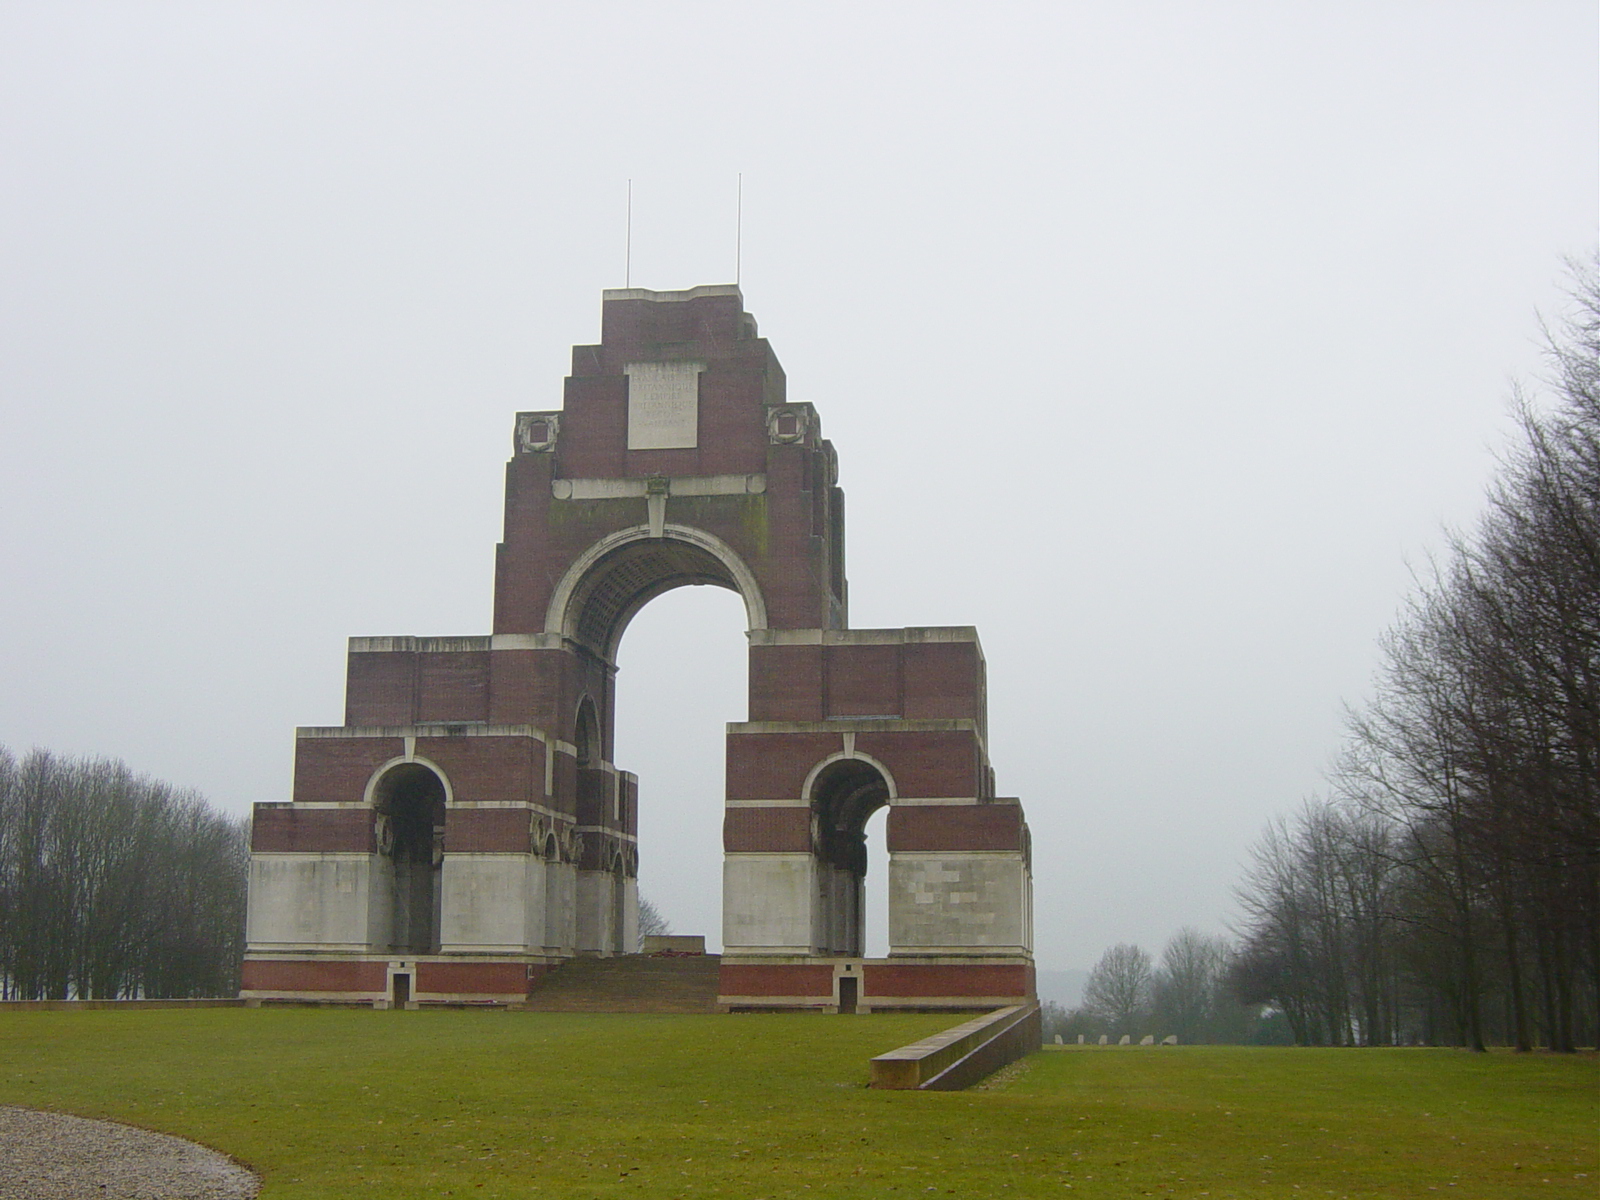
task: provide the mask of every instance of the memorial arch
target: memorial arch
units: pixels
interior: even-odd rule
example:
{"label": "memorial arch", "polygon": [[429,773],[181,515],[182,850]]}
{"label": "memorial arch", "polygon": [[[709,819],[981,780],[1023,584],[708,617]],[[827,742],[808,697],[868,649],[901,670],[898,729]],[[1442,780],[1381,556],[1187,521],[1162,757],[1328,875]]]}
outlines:
{"label": "memorial arch", "polygon": [[[985,663],[973,628],[850,629],[844,562],[844,511],[837,456],[811,404],[788,401],[783,371],[733,286],[605,293],[600,344],[576,347],[560,410],[518,413],[506,476],[505,526],[496,561],[494,632],[480,637],[354,637],[349,645],[345,724],[297,731],[293,798],[256,807],[244,995],[258,999],[391,1000],[400,985],[413,1002],[516,1002],[571,956],[629,954],[636,938],[639,780],[614,762],[616,649],[629,621],[652,598],[678,586],[714,584],[743,598],[749,642],[749,718],[727,726],[720,1004],[727,1008],[964,1009],[1018,1002],[1033,996],[1030,845],[1020,802],[996,794],[987,748]],[[889,956],[863,958],[864,823],[887,807]]]}

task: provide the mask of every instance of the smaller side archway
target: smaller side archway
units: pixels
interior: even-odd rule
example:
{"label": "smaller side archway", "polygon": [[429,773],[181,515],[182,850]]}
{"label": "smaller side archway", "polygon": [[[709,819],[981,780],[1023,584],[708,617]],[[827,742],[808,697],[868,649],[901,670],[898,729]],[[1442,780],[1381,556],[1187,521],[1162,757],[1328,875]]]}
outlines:
{"label": "smaller side archway", "polygon": [[437,953],[439,947],[440,885],[447,792],[444,779],[432,766],[410,760],[388,767],[374,782],[371,789],[381,881],[376,893],[387,902],[378,913],[370,941],[378,949],[415,954]]}
{"label": "smaller side archway", "polygon": [[608,771],[605,759],[605,737],[593,699],[585,694],[578,703],[573,726],[573,742],[577,782],[578,824],[597,826],[617,818],[616,780],[614,772]]}
{"label": "smaller side archway", "polygon": [[573,739],[577,764],[580,768],[590,768],[599,766],[603,757],[601,734],[595,702],[586,694],[580,701],[575,719]]}
{"label": "smaller side archway", "polygon": [[892,782],[882,766],[865,757],[840,757],[819,767],[808,782],[807,795],[812,811],[814,852],[817,860],[818,938],[822,952],[854,957],[863,956],[865,940],[865,882],[867,871],[866,827],[869,817],[889,803],[893,794]]}

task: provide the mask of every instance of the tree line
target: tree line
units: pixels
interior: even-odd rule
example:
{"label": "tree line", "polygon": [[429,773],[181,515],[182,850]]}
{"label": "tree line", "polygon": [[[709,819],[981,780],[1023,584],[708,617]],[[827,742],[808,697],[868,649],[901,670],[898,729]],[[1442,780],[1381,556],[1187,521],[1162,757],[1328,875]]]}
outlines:
{"label": "tree line", "polygon": [[1124,943],[1107,948],[1088,975],[1080,1006],[1068,1010],[1051,1002],[1045,1005],[1044,1032],[1047,1038],[1059,1036],[1065,1041],[1131,1038],[1134,1042],[1147,1035],[1159,1040],[1174,1035],[1180,1043],[1280,1043],[1290,1040],[1282,1016],[1260,1003],[1241,1000],[1231,982],[1237,955],[1235,944],[1227,938],[1186,927],[1169,939],[1158,961],[1139,945]]}
{"label": "tree line", "polygon": [[237,993],[243,949],[248,848],[248,822],[218,813],[202,796],[131,772],[121,761],[65,758],[37,749],[19,760],[0,746],[0,998],[22,1000],[231,996]]}
{"label": "tree line", "polygon": [[1238,894],[1244,915],[1242,942],[1229,970],[1235,997],[1280,1011],[1300,1044],[1499,1044],[1566,1051],[1600,1041],[1600,269],[1592,262],[1576,269],[1572,315],[1549,340],[1552,397],[1542,408],[1518,396],[1518,426],[1476,531],[1454,538],[1382,644],[1381,665],[1373,698],[1348,718],[1348,736],[1328,794],[1272,825],[1255,846]]}

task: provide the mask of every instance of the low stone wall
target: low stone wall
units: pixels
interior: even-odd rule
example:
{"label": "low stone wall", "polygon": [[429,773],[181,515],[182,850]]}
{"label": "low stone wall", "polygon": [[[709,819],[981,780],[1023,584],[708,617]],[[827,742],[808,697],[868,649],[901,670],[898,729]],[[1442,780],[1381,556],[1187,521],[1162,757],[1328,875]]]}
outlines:
{"label": "low stone wall", "polygon": [[222,1008],[245,1007],[246,1001],[239,998],[203,998],[199,999],[109,999],[0,1001],[0,1011],[66,1011],[100,1009]]}
{"label": "low stone wall", "polygon": [[885,1089],[960,1090],[978,1082],[1000,1068],[1041,1048],[1041,1011],[1037,1003],[1006,1007],[933,1036],[878,1056],[871,1061],[871,1087]]}
{"label": "low stone wall", "polygon": [[648,955],[663,954],[706,955],[705,935],[667,935],[649,935],[642,939],[641,953]]}

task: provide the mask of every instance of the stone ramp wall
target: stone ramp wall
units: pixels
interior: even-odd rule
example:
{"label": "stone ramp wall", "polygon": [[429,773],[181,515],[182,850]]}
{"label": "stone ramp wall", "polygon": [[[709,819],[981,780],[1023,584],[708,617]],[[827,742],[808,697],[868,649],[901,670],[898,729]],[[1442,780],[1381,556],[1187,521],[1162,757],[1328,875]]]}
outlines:
{"label": "stone ramp wall", "polygon": [[1007,1007],[872,1059],[870,1087],[883,1089],[958,1090],[974,1085],[1000,1068],[1041,1048],[1041,1011],[1038,1003]]}

